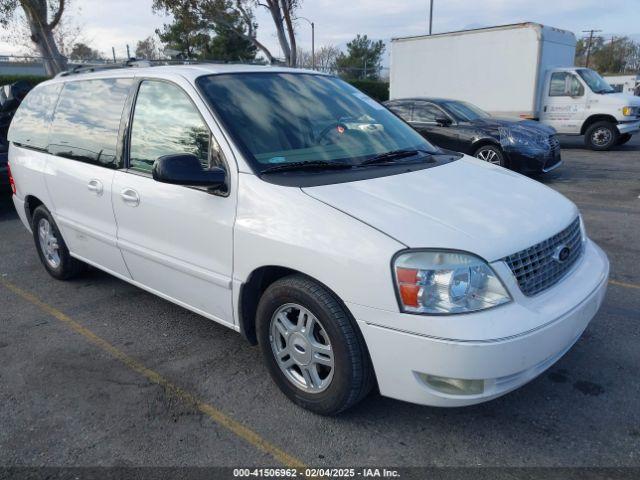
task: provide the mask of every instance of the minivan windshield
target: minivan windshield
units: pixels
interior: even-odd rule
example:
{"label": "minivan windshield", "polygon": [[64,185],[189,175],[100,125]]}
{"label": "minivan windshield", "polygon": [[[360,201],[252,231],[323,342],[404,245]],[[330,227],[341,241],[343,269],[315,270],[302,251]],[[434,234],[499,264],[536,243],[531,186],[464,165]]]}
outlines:
{"label": "minivan windshield", "polygon": [[230,133],[243,150],[257,172],[273,171],[280,169],[273,167],[304,166],[316,168],[372,164],[379,160],[406,161],[408,151],[422,154],[440,153],[419,134],[380,104],[345,82],[335,77],[317,74],[280,72],[251,72],[207,75],[198,79],[197,84]]}
{"label": "minivan windshield", "polygon": [[596,72],[590,69],[578,69],[577,71],[580,76],[594,93],[601,94],[611,93],[615,93],[615,89],[608,83]]}

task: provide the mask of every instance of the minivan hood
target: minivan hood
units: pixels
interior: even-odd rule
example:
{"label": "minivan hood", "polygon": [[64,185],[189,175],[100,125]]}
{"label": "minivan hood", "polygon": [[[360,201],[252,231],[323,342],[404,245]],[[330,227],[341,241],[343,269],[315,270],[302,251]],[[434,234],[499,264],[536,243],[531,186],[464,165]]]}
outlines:
{"label": "minivan hood", "polygon": [[[354,182],[302,188],[306,194],[353,217],[390,236],[410,248],[436,248],[461,250],[474,253],[491,262],[497,260],[542,241],[566,228],[578,214],[576,206],[562,195],[536,181],[502,168],[465,156],[460,160],[430,169]],[[354,239],[355,249],[358,239]]]}

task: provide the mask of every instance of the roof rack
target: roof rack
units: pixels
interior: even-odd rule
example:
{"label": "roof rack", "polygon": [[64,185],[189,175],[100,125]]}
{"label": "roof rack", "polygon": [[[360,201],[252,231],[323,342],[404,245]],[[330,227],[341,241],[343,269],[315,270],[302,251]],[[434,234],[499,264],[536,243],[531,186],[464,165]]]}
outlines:
{"label": "roof rack", "polygon": [[91,65],[83,66],[79,65],[71,69],[58,73],[56,77],[63,77],[71,75],[94,72],[104,70],[127,68],[140,68],[156,66],[181,65],[225,64],[238,64],[261,65],[266,65],[258,61],[250,62],[228,62],[212,60],[182,60],[178,59],[160,60],[137,60],[133,58],[131,60],[121,63],[117,63],[97,65]]}
{"label": "roof rack", "polygon": [[151,62],[144,60],[135,60],[133,59],[129,61],[117,64],[90,65],[84,66],[79,65],[71,69],[58,73],[55,77],[64,77],[66,76],[84,73],[88,73],[105,70],[136,67],[148,67],[152,66]]}

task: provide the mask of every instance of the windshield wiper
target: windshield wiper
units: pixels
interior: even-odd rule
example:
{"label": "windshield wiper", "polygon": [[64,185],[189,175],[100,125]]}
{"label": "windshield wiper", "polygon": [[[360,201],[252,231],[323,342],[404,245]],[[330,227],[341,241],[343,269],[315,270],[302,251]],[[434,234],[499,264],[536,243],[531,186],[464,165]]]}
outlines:
{"label": "windshield wiper", "polygon": [[261,174],[277,172],[305,170],[337,169],[348,169],[352,168],[352,165],[343,163],[325,161],[321,161],[294,162],[275,165],[262,170]]}
{"label": "windshield wiper", "polygon": [[[403,149],[401,150],[396,150],[387,152],[373,157],[363,161],[357,165],[361,166],[366,165],[385,164],[389,164],[394,162],[394,161],[409,157],[413,157],[421,153],[425,154],[428,156],[432,156],[433,154],[425,150],[411,149]],[[424,156],[419,159],[423,160]]]}

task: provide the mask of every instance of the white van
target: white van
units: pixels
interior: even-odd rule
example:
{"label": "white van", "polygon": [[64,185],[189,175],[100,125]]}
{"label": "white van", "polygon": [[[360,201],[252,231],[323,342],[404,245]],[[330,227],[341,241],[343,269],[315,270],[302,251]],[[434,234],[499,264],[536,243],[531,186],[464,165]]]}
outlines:
{"label": "white van", "polygon": [[391,45],[390,99],[421,97],[440,97],[470,102],[495,116],[533,119],[552,127],[560,134],[583,135],[587,146],[595,150],[606,150],[629,141],[640,129],[640,98],[624,93],[618,93],[596,72],[587,68],[574,67],[576,36],[571,32],[535,23],[524,23],[422,36],[393,39]]}
{"label": "white van", "polygon": [[576,342],[604,300],[609,268],[607,256],[589,239],[576,206],[560,194],[528,178],[474,158],[440,152],[388,110],[338,78],[313,72],[256,66],[183,66],[115,70],[59,77],[38,86],[27,96],[10,127],[10,165],[15,206],[25,226],[32,231],[36,248],[46,270],[56,279],[72,279],[88,264],[242,333],[252,343],[260,344],[268,370],[282,391],[297,403],[320,414],[336,414],[361,400],[376,383],[382,395],[426,405],[463,406],[490,400],[523,385],[551,366]]}

